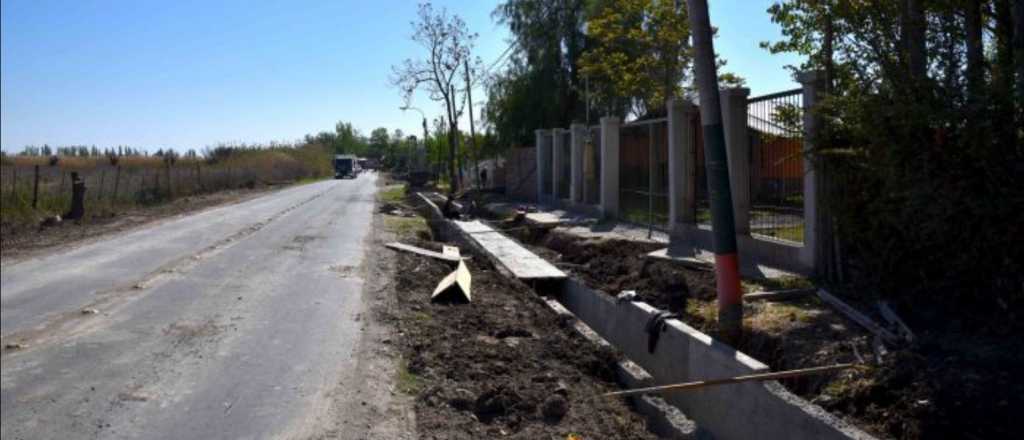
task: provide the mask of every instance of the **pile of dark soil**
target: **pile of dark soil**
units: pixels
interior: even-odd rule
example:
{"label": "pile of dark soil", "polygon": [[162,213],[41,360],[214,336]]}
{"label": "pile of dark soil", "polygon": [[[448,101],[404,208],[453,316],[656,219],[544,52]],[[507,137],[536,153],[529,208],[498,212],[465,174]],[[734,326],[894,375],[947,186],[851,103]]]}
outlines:
{"label": "pile of dark soil", "polygon": [[[506,279],[489,266],[476,260],[468,262],[472,276],[472,302],[467,304],[430,303],[429,297],[437,282],[453,269],[438,260],[400,252],[397,256],[395,279],[398,308],[395,312],[406,369],[398,379],[400,388],[416,395],[417,429],[423,438],[494,438],[506,436],[529,439],[548,438],[566,439],[571,433],[586,439],[632,439],[655,438],[645,429],[645,422],[621,400],[594,397],[601,393],[616,390],[614,367],[617,354],[591,343],[575,333],[570,324],[549,310],[531,289],[521,283]],[[439,243],[405,239],[415,245],[440,250]]]}
{"label": "pile of dark soil", "polygon": [[584,281],[587,285],[614,295],[624,290],[636,290],[639,299],[659,308],[680,313],[685,312],[687,298],[715,299],[715,280],[713,272],[689,268],[675,263],[644,258],[645,254],[665,246],[660,244],[610,239],[584,239],[555,230],[535,239],[534,251],[539,247],[558,253],[540,252],[547,258]]}

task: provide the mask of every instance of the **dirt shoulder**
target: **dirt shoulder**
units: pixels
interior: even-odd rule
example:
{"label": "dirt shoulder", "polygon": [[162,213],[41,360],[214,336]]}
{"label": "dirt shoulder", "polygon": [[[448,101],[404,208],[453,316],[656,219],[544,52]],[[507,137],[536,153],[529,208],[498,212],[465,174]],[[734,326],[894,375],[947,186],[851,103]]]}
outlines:
{"label": "dirt shoulder", "polygon": [[80,222],[63,222],[59,225],[45,228],[20,226],[9,224],[0,225],[0,257],[5,265],[44,254],[73,248],[111,235],[128,231],[160,221],[224,205],[239,203],[276,191],[289,187],[287,184],[286,185],[260,186],[253,189],[234,189],[205,194],[182,197],[167,203],[130,209],[99,217],[92,216]]}
{"label": "dirt shoulder", "polygon": [[[393,253],[395,261],[393,279],[394,307],[384,311],[384,317],[397,329],[394,342],[402,356],[396,378],[399,389],[414,399],[417,434],[422,438],[536,438],[631,439],[656,438],[646,430],[645,421],[621,400],[594,398],[601,393],[619,389],[615,375],[616,353],[589,342],[574,332],[570,324],[553,313],[527,285],[505,278],[481,258],[467,261],[472,277],[472,303],[433,303],[429,298],[438,281],[454,269],[446,262],[408,253],[399,253],[381,248],[381,252]],[[383,220],[401,242],[439,251],[442,244],[432,240],[424,219],[411,214],[411,201],[407,200],[401,215],[386,215]]]}

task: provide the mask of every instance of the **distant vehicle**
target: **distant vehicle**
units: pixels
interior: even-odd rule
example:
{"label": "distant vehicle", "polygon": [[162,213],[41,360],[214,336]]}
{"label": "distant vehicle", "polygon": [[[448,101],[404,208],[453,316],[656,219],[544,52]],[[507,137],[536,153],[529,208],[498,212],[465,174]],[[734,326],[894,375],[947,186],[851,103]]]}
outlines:
{"label": "distant vehicle", "polygon": [[356,178],[361,170],[358,160],[355,155],[335,155],[334,162],[335,178]]}

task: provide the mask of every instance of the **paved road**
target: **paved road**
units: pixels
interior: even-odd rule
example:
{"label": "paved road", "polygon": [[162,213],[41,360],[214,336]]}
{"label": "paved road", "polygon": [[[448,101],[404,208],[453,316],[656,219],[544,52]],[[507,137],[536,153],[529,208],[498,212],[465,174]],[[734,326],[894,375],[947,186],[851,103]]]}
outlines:
{"label": "paved road", "polygon": [[[375,175],[365,174],[354,180],[327,181],[290,188],[239,204],[222,207],[168,221],[62,253],[3,266],[0,327],[4,344],[25,342],[26,348],[2,352],[2,439],[129,438],[166,439],[304,437],[327,431],[338,415],[330,413],[331,399],[344,394],[345,381],[350,379],[363,309],[361,267],[374,204]],[[99,314],[82,313],[94,308]]]}

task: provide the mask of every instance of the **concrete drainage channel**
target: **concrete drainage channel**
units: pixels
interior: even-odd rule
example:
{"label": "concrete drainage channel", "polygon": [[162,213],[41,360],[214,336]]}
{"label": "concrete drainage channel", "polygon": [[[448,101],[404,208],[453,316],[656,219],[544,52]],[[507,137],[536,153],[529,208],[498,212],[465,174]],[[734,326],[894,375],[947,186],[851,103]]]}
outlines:
{"label": "concrete drainage channel", "polygon": [[[595,343],[610,344],[629,358],[618,365],[620,381],[627,388],[718,378],[765,372],[769,370],[766,365],[675,319],[668,319],[655,348],[649,352],[646,324],[659,310],[643,302],[617,302],[612,296],[590,289],[579,281],[563,276],[529,281],[540,294],[553,297],[546,302],[557,313],[576,317],[576,330]],[[648,426],[653,433],[666,438],[707,438],[730,439],[769,438],[804,439],[874,439],[870,435],[830,414],[821,408],[791,393],[775,380],[704,388],[661,396],[647,395],[634,400],[635,408],[648,419]],[[445,240],[455,242],[471,252],[486,257],[507,276],[514,276],[523,257],[522,249],[515,249],[517,261],[509,261],[506,250],[495,250],[492,245],[485,249],[480,238],[485,233],[493,238],[497,233],[479,222],[447,221],[432,198],[420,192],[426,215],[433,229]]]}

